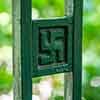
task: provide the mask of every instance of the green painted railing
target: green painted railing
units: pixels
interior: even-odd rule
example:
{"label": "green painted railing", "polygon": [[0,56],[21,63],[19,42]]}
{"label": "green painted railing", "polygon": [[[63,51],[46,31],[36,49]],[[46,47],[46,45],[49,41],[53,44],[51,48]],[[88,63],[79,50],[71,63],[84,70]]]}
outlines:
{"label": "green painted railing", "polygon": [[82,58],[82,17],[83,1],[81,0],[65,0],[65,16],[61,18],[48,19],[44,19],[32,20],[31,15],[32,5],[31,0],[13,0],[13,28],[14,46],[13,44],[14,57],[13,55],[14,61],[14,100],[32,100],[32,78],[42,76],[55,74],[60,73],[65,73],[65,87],[64,91],[65,93],[64,100],[81,100],[81,82]]}

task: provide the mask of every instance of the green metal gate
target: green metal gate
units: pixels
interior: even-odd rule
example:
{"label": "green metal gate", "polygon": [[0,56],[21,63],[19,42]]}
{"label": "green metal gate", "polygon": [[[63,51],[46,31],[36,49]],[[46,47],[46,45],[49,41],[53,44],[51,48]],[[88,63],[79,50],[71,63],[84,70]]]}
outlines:
{"label": "green metal gate", "polygon": [[[44,19],[32,20],[31,16],[32,8],[31,0],[13,0],[13,24],[14,42],[14,46],[13,44],[14,50],[14,91],[15,97],[14,95],[14,100],[32,100],[32,78],[42,76],[55,74],[60,73],[65,73],[65,96],[64,100],[81,100],[81,79],[82,59],[82,15],[83,1],[81,0],[75,0],[71,1],[65,0],[65,16],[61,18],[48,19]],[[72,87],[68,87],[68,83],[69,85],[71,81]],[[67,79],[67,75],[72,78],[71,79]],[[71,93],[70,95],[69,90],[72,89]],[[69,9],[67,6],[69,6],[70,5]]]}

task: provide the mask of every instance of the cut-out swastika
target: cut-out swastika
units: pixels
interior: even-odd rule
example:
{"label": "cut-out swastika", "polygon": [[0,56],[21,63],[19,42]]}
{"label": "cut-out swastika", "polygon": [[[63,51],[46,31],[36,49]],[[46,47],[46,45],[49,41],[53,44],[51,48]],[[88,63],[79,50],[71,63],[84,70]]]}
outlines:
{"label": "cut-out swastika", "polygon": [[38,59],[38,63],[40,66],[43,65],[49,65],[54,64],[61,63],[65,62],[65,58],[64,54],[65,50],[64,46],[65,44],[64,37],[65,29],[63,28],[48,28],[44,29],[40,29],[39,36],[39,48]]}

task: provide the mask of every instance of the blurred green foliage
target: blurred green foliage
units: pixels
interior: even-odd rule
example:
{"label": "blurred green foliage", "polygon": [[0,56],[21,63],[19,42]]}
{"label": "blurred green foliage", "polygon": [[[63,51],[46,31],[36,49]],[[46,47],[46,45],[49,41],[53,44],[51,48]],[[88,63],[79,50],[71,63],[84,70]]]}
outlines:
{"label": "blurred green foliage", "polygon": [[39,17],[44,17],[42,18],[51,17],[55,17],[56,16],[57,17],[65,15],[64,14],[64,0],[39,0],[39,2],[36,0],[32,0],[32,6],[37,9],[39,13]]}
{"label": "blurred green foliage", "polygon": [[[100,42],[99,44],[100,38],[100,0],[84,0],[84,7],[83,26],[83,95],[86,100],[100,100],[100,94],[99,96],[100,90],[100,85],[96,87],[94,86],[91,86],[91,81],[96,77],[100,77],[100,60],[99,62],[100,56]],[[33,8],[32,13],[33,11],[32,17],[35,18],[40,18],[40,17],[44,18],[53,17],[57,17],[64,16],[64,0],[63,1],[61,0],[32,0],[32,6]],[[12,17],[11,10],[11,0],[0,0],[0,48],[1,48],[6,45],[8,46],[12,46],[12,26],[11,15]],[[1,65],[0,67],[0,95],[1,93],[2,92],[9,91],[10,88],[12,83],[12,76],[9,75],[5,69],[6,68],[1,69],[2,67]],[[60,83],[56,80],[59,80],[59,75],[53,77],[53,86],[57,89],[63,87],[63,83]],[[38,79],[33,79],[33,83],[38,83],[44,78],[36,78]],[[54,100],[62,100],[62,97],[53,96]],[[95,85],[97,83],[93,84]],[[5,86],[5,90],[4,88]],[[100,83],[100,80],[99,81]]]}
{"label": "blurred green foliage", "polygon": [[5,65],[0,66],[3,68],[0,68],[0,94],[4,93],[8,93],[12,88],[12,83],[13,79],[12,75],[7,72]]}
{"label": "blurred green foliage", "polygon": [[12,41],[12,34],[11,29],[12,31],[11,26],[12,26],[11,23],[11,1],[9,0],[0,0],[0,47],[6,45],[10,45],[11,47]]}

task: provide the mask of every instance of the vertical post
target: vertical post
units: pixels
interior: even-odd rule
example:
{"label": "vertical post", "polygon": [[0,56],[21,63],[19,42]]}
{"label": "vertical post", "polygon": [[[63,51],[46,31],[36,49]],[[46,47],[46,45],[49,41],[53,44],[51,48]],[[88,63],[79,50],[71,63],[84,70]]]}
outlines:
{"label": "vertical post", "polygon": [[[70,73],[65,73],[64,76],[64,100],[72,100],[72,96],[73,84],[73,76],[72,72],[68,72]],[[72,17],[73,15],[73,0],[65,0],[65,16],[67,16]]]}
{"label": "vertical post", "polygon": [[31,12],[31,0],[12,0],[12,4],[13,8],[12,7],[13,17],[13,39],[14,37],[13,45],[13,49],[14,53],[13,51],[14,64],[13,62],[14,66],[13,65],[14,72],[14,100],[32,100],[32,78],[31,74],[32,60],[32,50],[31,52],[32,46],[31,48],[32,44],[31,42],[32,34],[32,29]]}
{"label": "vertical post", "polygon": [[82,77],[81,78],[82,74],[81,72],[82,68],[82,17],[83,13],[82,15],[83,4],[83,0],[74,0],[74,9],[73,22],[74,26],[73,24],[73,100],[81,100],[81,87],[82,89],[81,85],[82,81],[81,83],[82,79],[81,81]]}

